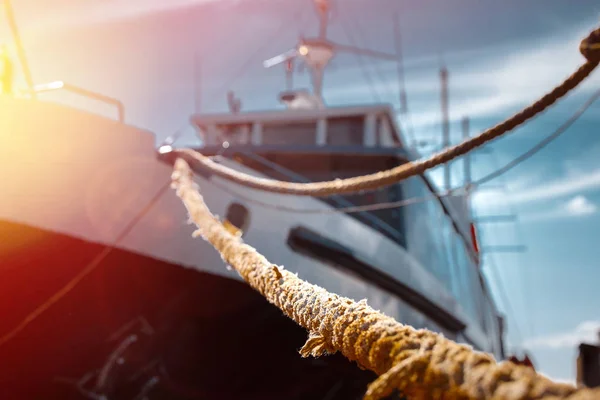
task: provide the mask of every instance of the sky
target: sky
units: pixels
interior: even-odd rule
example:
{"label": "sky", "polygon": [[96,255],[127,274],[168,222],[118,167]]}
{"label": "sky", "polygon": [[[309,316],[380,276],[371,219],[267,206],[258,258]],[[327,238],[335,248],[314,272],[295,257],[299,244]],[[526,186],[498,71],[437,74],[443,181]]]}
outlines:
{"label": "sky", "polygon": [[[162,0],[14,0],[15,13],[35,83],[43,83],[59,79],[123,100],[127,122],[154,132],[158,142],[187,125],[191,114],[198,108],[203,112],[226,111],[226,90],[235,90],[246,110],[279,107],[275,97],[285,84],[283,69],[262,70],[261,61],[289,49],[300,34],[316,33],[316,21],[309,0]],[[425,156],[441,144],[439,89],[439,66],[442,61],[449,69],[451,141],[461,141],[460,119],[469,116],[472,135],[499,122],[552,89],[584,61],[578,50],[579,40],[600,24],[600,3],[596,0],[561,1],[553,0],[485,2],[476,0],[429,0],[418,2],[395,0],[345,0],[336,7],[329,36],[338,41],[393,52],[391,9],[399,13],[405,59],[405,76],[411,121],[415,137],[426,145],[420,149]],[[482,245],[526,245],[525,253],[487,253],[483,268],[501,310],[507,315],[509,349],[529,351],[540,371],[556,380],[574,382],[576,347],[580,341],[595,341],[600,324],[600,248],[597,243],[600,227],[600,100],[553,144],[477,193],[472,202],[476,215],[517,215],[518,223],[486,224],[480,227]],[[545,113],[473,155],[473,172],[475,180],[521,154],[565,121],[600,85],[600,72],[595,72],[585,83]],[[333,105],[387,102],[397,105],[398,82],[395,63],[369,61],[365,73],[353,55],[338,55],[325,79],[325,101]],[[74,96],[49,93],[44,98],[115,117],[113,108]],[[452,166],[453,184],[461,185],[463,176],[460,161]],[[307,73],[296,75],[295,85],[307,87]],[[0,25],[0,39],[11,39],[4,23]],[[183,142],[198,143],[189,130]],[[441,181],[440,170],[431,172],[436,183]]]}

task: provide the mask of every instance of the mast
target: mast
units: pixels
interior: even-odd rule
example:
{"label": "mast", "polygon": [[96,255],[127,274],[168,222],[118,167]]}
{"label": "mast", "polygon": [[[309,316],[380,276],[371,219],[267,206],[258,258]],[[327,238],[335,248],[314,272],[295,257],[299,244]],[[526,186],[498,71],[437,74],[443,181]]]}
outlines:
{"label": "mast", "polygon": [[[331,9],[329,0],[312,0],[319,16],[319,32],[317,37],[309,38],[301,38],[295,47],[263,62],[264,68],[269,68],[295,58],[301,58],[304,63],[309,69],[311,74],[313,90],[311,97],[320,108],[324,107],[323,93],[323,82],[325,70],[332,58],[339,52],[351,53],[361,55],[397,62],[399,57],[395,54],[391,54],[379,51],[361,48],[354,46],[336,43],[330,40],[326,36]],[[288,76],[288,85],[291,80]]]}
{"label": "mast", "polygon": [[312,70],[312,80],[313,92],[315,96],[318,100],[320,104],[324,104],[324,101],[322,93],[323,91],[323,82],[324,72],[323,68],[317,67]]}
{"label": "mast", "polygon": [[407,97],[406,95],[405,84],[403,62],[402,47],[402,43],[400,27],[399,22],[399,16],[397,12],[395,12],[393,17],[394,39],[395,48],[398,59],[397,64],[397,71],[398,85],[400,108],[400,113],[405,116],[408,112]]}
{"label": "mast", "polygon": [[414,135],[412,123],[410,122],[410,118],[408,110],[408,105],[404,74],[404,67],[400,21],[399,13],[394,12],[393,19],[394,37],[394,41],[397,58],[397,72],[398,88],[399,112],[402,118],[402,122],[404,123],[404,130],[407,135],[408,146],[416,150],[417,145],[418,145]]}
{"label": "mast", "polygon": [[194,110],[198,115],[201,111],[202,101],[202,66],[200,58],[197,51],[194,55]]}
{"label": "mast", "polygon": [[[449,124],[448,101],[448,71],[444,64],[440,69],[441,91],[442,131],[442,148],[445,149],[449,147],[450,143]],[[450,167],[449,163],[445,163],[443,167],[444,169],[444,190],[450,190],[451,181],[450,172]]]}
{"label": "mast", "polygon": [[9,0],[3,0],[6,17],[15,43],[15,44],[19,60],[28,88],[30,96],[35,99],[37,97],[34,89],[34,85],[32,76],[21,39],[14,14],[11,1]]}
{"label": "mast", "polygon": [[[463,157],[464,163],[464,186],[470,187],[472,181],[471,172],[471,163],[470,154],[468,153]],[[464,117],[462,121],[462,129],[463,139],[466,140],[470,137],[469,129],[470,130],[469,117]]]}
{"label": "mast", "polygon": [[329,0],[315,0],[315,5],[319,14],[319,39],[326,40],[327,31],[328,25],[328,21],[330,9]]}
{"label": "mast", "polygon": [[[324,71],[329,61],[333,56],[333,51],[331,56],[322,63],[316,63],[312,69],[311,67],[311,73],[313,89],[313,93],[318,100],[320,104],[324,104],[323,93],[323,87]],[[323,42],[327,42],[327,32],[330,10],[329,0],[314,0],[319,16],[319,30],[318,39]],[[302,55],[302,50],[299,51]]]}
{"label": "mast", "polygon": [[293,59],[291,59],[286,61],[285,65],[286,79],[286,89],[290,92],[293,88],[293,81],[294,63]]}

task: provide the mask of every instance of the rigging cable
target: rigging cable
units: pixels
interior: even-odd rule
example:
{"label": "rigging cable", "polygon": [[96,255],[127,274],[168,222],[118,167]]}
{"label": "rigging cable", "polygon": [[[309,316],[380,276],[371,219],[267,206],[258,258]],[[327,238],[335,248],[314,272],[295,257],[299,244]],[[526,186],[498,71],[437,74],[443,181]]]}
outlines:
{"label": "rigging cable", "polygon": [[515,167],[525,161],[544,148],[565,132],[572,124],[578,120],[581,116],[600,96],[600,90],[597,90],[572,116],[555,131],[534,146],[526,152],[521,155],[494,172],[487,175],[483,178],[477,181],[478,186],[482,184],[497,178]]}
{"label": "rigging cable", "polygon": [[[268,45],[273,43],[269,41],[265,41],[262,46],[257,49],[241,66],[233,75],[214,91],[210,97],[215,97],[220,93],[225,90],[234,82],[241,77],[248,68],[254,63],[256,55],[260,54],[260,52],[266,49]],[[173,146],[172,145],[183,136],[185,130],[189,125],[189,123],[185,123],[170,136],[165,139],[160,146],[167,145]],[[279,38],[285,29],[289,27],[289,21],[284,20],[274,33],[273,38]],[[304,14],[305,9],[299,8],[293,16],[293,21],[306,19]],[[197,94],[198,97],[201,94]]]}
{"label": "rigging cable", "polygon": [[[360,67],[364,77],[368,84],[373,96],[378,103],[382,103],[382,99],[378,91],[374,80],[366,66],[364,59],[362,54],[355,54],[359,62]],[[357,42],[352,32],[352,29],[348,29],[345,23],[345,20],[342,19],[341,24],[342,28],[349,40],[353,46],[358,47]]]}
{"label": "rigging cable", "polygon": [[[589,109],[600,96],[600,89],[595,91],[585,103],[564,123],[554,132],[539,142],[529,150],[497,170],[487,175],[476,183],[477,186],[497,178],[533,156],[559,137],[572,125],[580,118],[587,109]],[[534,329],[531,325],[530,330]]]}
{"label": "rigging cable", "polygon": [[339,352],[350,361],[376,373],[379,377],[367,388],[364,400],[380,400],[398,392],[407,398],[440,398],[447,394],[454,399],[543,398],[570,399],[597,399],[600,395],[600,389],[576,388],[570,385],[553,382],[531,368],[508,362],[499,363],[489,354],[474,350],[471,346],[456,343],[440,334],[402,324],[368,306],[366,298],[357,302],[330,292],[301,279],[295,274],[273,263],[255,249],[245,243],[237,233],[232,233],[208,208],[193,177],[194,173],[184,159],[176,159],[172,176],[173,186],[197,229],[193,232],[192,237],[201,237],[217,250],[225,264],[234,268],[248,285],[309,333],[309,337],[299,352],[302,357],[318,357]]}
{"label": "rigging cable", "polygon": [[394,14],[394,32],[396,51],[398,56],[397,65],[397,74],[399,86],[399,93],[400,109],[401,115],[406,116],[406,127],[408,138],[411,142],[411,147],[415,147],[417,143],[414,131],[411,114],[409,110],[408,102],[408,98],[406,90],[403,49],[402,46],[402,38],[400,24],[400,16],[396,11]]}
{"label": "rigging cable", "polygon": [[[394,41],[398,58],[396,61],[398,85],[398,99],[400,103],[399,111],[401,115],[406,117],[406,131],[408,140],[413,147],[416,142],[412,121],[408,107],[408,102],[405,87],[404,68],[401,41],[401,37],[399,25],[399,15],[394,11],[394,29],[393,33],[394,37]],[[389,80],[385,75],[374,62],[373,69],[381,82],[385,85],[386,91],[390,98],[394,98],[394,90],[387,84]],[[348,18],[348,21],[352,21],[352,24],[359,37],[365,45],[368,41],[366,35],[358,21]],[[365,67],[365,73],[367,72]]]}
{"label": "rigging cable", "polygon": [[454,195],[482,185],[497,178],[533,156],[568,130],[594,103],[600,96],[600,88],[567,120],[553,132],[524,153],[514,159],[498,169],[473,182],[473,183],[441,192],[436,195],[417,197],[391,202],[385,202],[366,205],[324,209],[314,208],[298,208],[263,202],[242,194],[225,186],[211,179],[206,180],[213,185],[235,197],[253,204],[276,210],[288,212],[310,214],[352,213],[396,208],[440,198]]}
{"label": "rigging cable", "polygon": [[[495,256],[489,252],[484,251],[481,258],[481,266],[482,274],[490,286],[495,288],[494,294],[497,304],[503,304],[502,310],[505,314],[508,322],[509,318],[509,332],[514,330],[517,342],[513,342],[509,353],[514,354],[521,349],[524,338],[521,327],[531,326],[531,324],[526,323],[532,319],[528,318],[522,323],[514,312],[513,299],[514,301],[516,296],[509,297],[507,294],[507,287],[496,265]],[[484,229],[477,230],[480,236],[481,243],[487,243],[487,236],[494,236],[495,230],[486,225]],[[501,166],[495,153],[494,149],[490,149],[489,155],[493,160],[494,172]],[[522,300],[526,292],[525,288],[526,278],[523,277],[517,281],[522,284],[519,290],[515,290],[521,294],[520,299]],[[504,184],[501,185],[501,189],[505,195],[508,195],[504,180]],[[510,202],[508,202],[509,212],[516,214]],[[524,271],[523,265],[519,262],[519,270]],[[511,281],[510,287],[514,289],[515,282]],[[488,229],[492,229],[488,234]],[[487,260],[484,256],[488,256]]]}
{"label": "rigging cable", "polygon": [[[264,41],[262,46],[258,47],[253,53],[241,66],[234,75],[229,78],[225,83],[220,86],[218,90],[213,91],[213,97],[225,90],[235,81],[241,77],[251,65],[255,62],[255,58],[260,55],[262,51],[266,50],[268,47],[274,45],[271,40]],[[291,21],[283,19],[271,38],[274,39],[280,38],[285,31],[289,28],[290,23],[304,19],[306,9],[300,5],[292,17]]]}
{"label": "rigging cable", "polygon": [[544,111],[572,90],[588,77],[600,63],[600,27],[590,33],[580,44],[580,51],[587,61],[559,85],[541,98],[502,122],[471,138],[467,139],[456,145],[447,148],[429,157],[406,163],[393,168],[375,173],[344,179],[338,179],[331,181],[304,183],[298,183],[259,178],[217,164],[209,158],[191,149],[177,149],[172,151],[193,164],[231,181],[248,187],[274,193],[319,197],[323,197],[335,194],[342,194],[388,186],[413,176],[421,174],[428,170],[451,161],[485,144],[506,134]]}
{"label": "rigging cable", "polygon": [[[366,35],[359,22],[355,19],[347,18],[348,23],[352,25],[351,29],[354,28],[354,32],[358,35],[360,42],[365,45],[369,42]],[[386,77],[377,66],[376,63],[372,63],[372,69],[378,77],[380,81],[385,85],[384,90],[392,99],[394,96],[394,91],[391,87],[386,84],[388,80]],[[367,71],[366,66],[362,66],[366,69],[364,70]],[[358,42],[355,39],[354,42]],[[375,83],[373,87],[376,87]],[[398,65],[400,63],[396,62]]]}
{"label": "rigging cable", "polygon": [[140,210],[123,229],[116,237],[111,245],[106,245],[103,250],[74,277],[58,291],[47,300],[28,315],[14,328],[9,332],[0,338],[0,347],[17,335],[39,316],[70,292],[81,281],[98,267],[115,248],[119,246],[122,242],[132,231],[141,220],[153,207],[167,191],[171,185],[171,181],[160,188],[156,194],[150,199],[146,206],[140,209]]}
{"label": "rigging cable", "polygon": [[[534,321],[532,307],[532,301],[527,301],[526,299],[527,287],[531,286],[530,284],[535,281],[531,273],[533,268],[529,267],[526,267],[523,262],[522,256],[516,255],[516,267],[519,271],[523,271],[521,278],[521,302],[525,304],[524,307],[526,320],[524,326],[528,331],[531,337],[535,336],[535,332],[533,322]],[[517,220],[513,226],[513,231],[519,243],[524,241],[524,236],[520,225]],[[509,213],[516,216],[518,214],[515,205],[508,201],[507,205]],[[491,150],[490,155],[495,167],[498,168],[500,163],[495,152]],[[507,180],[503,177],[500,191],[501,190],[505,195],[509,195],[509,191],[506,186]]]}
{"label": "rigging cable", "polygon": [[500,295],[501,300],[505,307],[505,309],[509,314],[513,316],[514,324],[513,323],[515,333],[519,342],[521,344],[525,341],[522,333],[516,320],[516,314],[512,306],[512,302],[510,301],[505,289],[506,288],[500,275],[498,271],[497,265],[493,256],[488,253],[487,255],[489,262],[488,271],[491,271],[496,288]]}

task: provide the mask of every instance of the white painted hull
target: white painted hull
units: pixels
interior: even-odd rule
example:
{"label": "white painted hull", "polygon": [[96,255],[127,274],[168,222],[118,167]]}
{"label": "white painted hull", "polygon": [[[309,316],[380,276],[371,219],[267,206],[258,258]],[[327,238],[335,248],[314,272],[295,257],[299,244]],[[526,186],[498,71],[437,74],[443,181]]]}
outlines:
{"label": "white painted hull", "polygon": [[[53,104],[21,100],[1,99],[0,104],[0,181],[3,185],[0,200],[0,219],[15,222],[77,237],[96,243],[110,244],[150,200],[170,179],[171,167],[158,160],[151,133],[96,116]],[[290,229],[301,225],[337,241],[370,260],[384,272],[428,298],[437,305],[467,324],[466,333],[472,343],[484,350],[488,350],[492,340],[484,335],[480,328],[471,323],[452,296],[400,246],[352,218],[340,213],[314,214],[296,214],[272,209],[238,200],[203,178],[197,177],[203,196],[213,213],[223,216],[231,202],[238,201],[250,210],[250,223],[244,238],[270,260],[298,274],[302,278],[336,293],[357,300],[366,298],[372,306],[406,324],[433,329],[461,341],[466,338],[446,330],[396,296],[362,279],[295,252],[285,244]],[[188,225],[185,208],[170,188],[117,247],[179,265],[234,279],[240,279],[237,274],[226,268],[216,251],[202,240],[192,238],[193,227]],[[284,204],[291,207],[331,209],[328,205],[316,199],[258,192],[231,184],[218,178],[211,178],[245,196],[272,204]],[[230,161],[224,161],[231,167],[254,173]]]}

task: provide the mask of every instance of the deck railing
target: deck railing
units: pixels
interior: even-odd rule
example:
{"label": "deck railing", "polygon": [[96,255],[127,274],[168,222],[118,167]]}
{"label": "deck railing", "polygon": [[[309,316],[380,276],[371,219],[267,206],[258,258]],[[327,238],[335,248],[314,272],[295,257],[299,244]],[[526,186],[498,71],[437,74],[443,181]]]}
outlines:
{"label": "deck railing", "polygon": [[123,103],[118,99],[108,96],[61,81],[56,81],[48,83],[34,86],[33,93],[40,93],[52,91],[63,90],[96,100],[113,105],[117,108],[119,122],[124,123],[125,115],[125,108]]}

